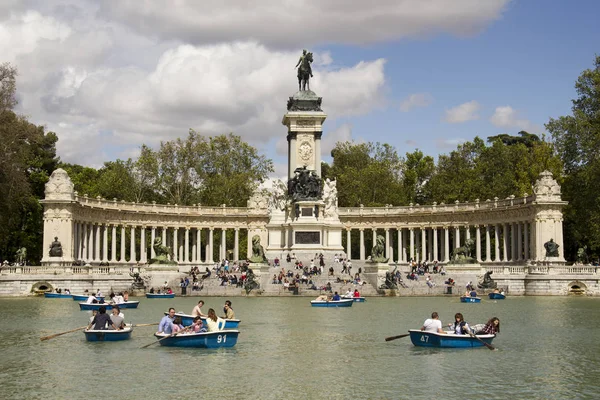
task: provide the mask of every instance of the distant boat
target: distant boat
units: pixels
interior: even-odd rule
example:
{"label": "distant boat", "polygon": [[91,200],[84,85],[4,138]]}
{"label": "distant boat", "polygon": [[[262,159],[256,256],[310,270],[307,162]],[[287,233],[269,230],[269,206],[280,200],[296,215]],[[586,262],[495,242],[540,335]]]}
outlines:
{"label": "distant boat", "polygon": [[469,335],[446,334],[442,334],[435,332],[428,332],[417,329],[411,329],[409,332],[412,344],[419,347],[455,348],[473,348],[486,346],[481,341],[491,345],[492,341],[496,336],[492,334],[477,335],[473,337]]}
{"label": "distant boat", "polygon": [[489,293],[488,295],[489,299],[496,299],[494,300],[504,299],[506,298],[505,294],[499,293]]}
{"label": "distant boat", "polygon": [[[98,310],[102,306],[106,307],[106,310],[112,310],[113,305],[106,303],[94,303],[90,304],[82,302],[79,302],[80,310]],[[138,308],[139,301],[130,301],[126,302],[117,304],[120,309],[129,309]]]}
{"label": "distant boat", "polygon": [[311,306],[314,307],[351,307],[355,300],[351,299],[340,299],[342,300],[333,301],[333,300],[329,301],[325,300],[312,300],[311,302]]}
{"label": "distant boat", "polygon": [[[89,295],[74,295],[73,293],[72,297],[74,301],[85,302],[89,297]],[[105,297],[103,296],[99,297],[97,296],[93,296],[99,301],[104,301]]]}
{"label": "distant boat", "polygon": [[125,328],[121,330],[83,330],[87,341],[93,342],[100,341],[119,341],[126,340],[130,339],[133,328],[131,324],[127,324]]}
{"label": "distant boat", "polygon": [[45,298],[52,298],[56,299],[58,298],[63,299],[72,298],[72,295],[70,294],[58,293],[51,293],[45,292],[44,295]]}
{"label": "distant boat", "polygon": [[175,293],[170,293],[172,294],[166,293],[146,293],[146,298],[152,299],[163,298],[173,298],[175,297]]}
{"label": "distant boat", "polygon": [[462,303],[479,303],[481,302],[481,298],[479,297],[475,297],[462,296],[461,295],[460,300]]}
{"label": "distant boat", "polygon": [[[175,316],[177,317],[181,317],[183,326],[188,326],[193,324],[194,316],[182,313],[176,313]],[[237,329],[239,324],[241,321],[238,319],[225,319],[225,324],[224,329]],[[206,317],[201,317],[202,322],[205,327],[207,326]],[[169,313],[165,312],[164,314],[166,315]]]}
{"label": "distant boat", "polygon": [[364,302],[367,300],[363,297],[342,297],[342,299],[351,299],[355,302]]}
{"label": "distant boat", "polygon": [[172,336],[168,334],[160,333],[155,333],[154,336],[158,339],[161,346],[174,347],[216,348],[225,347],[231,347],[235,346],[239,334],[239,330],[221,330],[223,331],[196,333],[185,333]]}

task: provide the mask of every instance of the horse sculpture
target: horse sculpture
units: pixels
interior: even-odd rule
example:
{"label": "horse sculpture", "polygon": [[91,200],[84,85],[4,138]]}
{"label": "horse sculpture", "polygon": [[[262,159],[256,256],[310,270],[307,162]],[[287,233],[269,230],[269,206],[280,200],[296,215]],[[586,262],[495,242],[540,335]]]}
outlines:
{"label": "horse sculpture", "polygon": [[298,74],[299,90],[305,91],[310,89],[309,81],[312,76],[312,70],[310,65],[313,61],[313,52],[308,52],[303,55],[299,63]]}

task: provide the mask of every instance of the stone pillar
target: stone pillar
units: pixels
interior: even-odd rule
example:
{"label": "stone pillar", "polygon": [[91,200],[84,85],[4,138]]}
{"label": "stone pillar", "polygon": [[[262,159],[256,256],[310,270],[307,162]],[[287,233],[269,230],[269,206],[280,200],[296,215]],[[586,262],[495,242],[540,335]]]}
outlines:
{"label": "stone pillar", "polygon": [[494,262],[498,262],[500,260],[499,247],[499,239],[500,241],[499,233],[500,225],[498,224],[495,225],[494,233],[495,245]]}
{"label": "stone pillar", "polygon": [[156,256],[154,248],[154,244],[156,237],[156,227],[152,226],[151,229],[151,236],[150,251],[151,259],[154,259]]}
{"label": "stone pillar", "polygon": [[434,227],[432,231],[433,239],[432,238],[433,244],[433,261],[439,261],[438,256],[438,228],[436,227]]}
{"label": "stone pillar", "polygon": [[516,245],[517,251],[517,256],[516,261],[520,261],[523,260],[523,255],[522,240],[523,236],[522,227],[522,223],[518,221],[517,226],[517,247]]}
{"label": "stone pillar", "polygon": [[465,235],[466,233],[465,239],[468,240],[471,238],[470,235],[470,227],[468,224],[465,228],[466,230]]}
{"label": "stone pillar", "polygon": [[372,258],[373,256],[372,251],[372,247],[376,245],[377,228],[374,227],[370,230],[372,230],[372,245],[370,254]]}
{"label": "stone pillar", "polygon": [[189,232],[190,234],[190,229],[189,227],[185,227],[184,246],[184,258],[183,260],[185,263],[189,263],[189,254],[190,248],[189,243],[190,237]]}
{"label": "stone pillar", "polygon": [[490,228],[489,224],[486,224],[485,229],[486,227],[486,262],[490,262],[492,261],[491,254],[491,243],[490,232]]}
{"label": "stone pillar", "polygon": [[100,224],[96,224],[95,227],[95,236],[94,257],[94,261],[99,262],[101,257],[100,254],[100,247],[101,231],[100,233],[101,228]]}
{"label": "stone pillar", "polygon": [[72,247],[73,251],[73,259],[76,260],[78,259],[79,249],[79,223],[75,222],[73,224],[73,243]]}
{"label": "stone pillar", "polygon": [[102,260],[104,262],[108,262],[108,227],[105,223],[103,226],[103,238],[102,249],[103,253]]}
{"label": "stone pillar", "polygon": [[390,247],[390,243],[389,228],[385,228],[385,258],[390,259],[390,252],[391,248]]}
{"label": "stone pillar", "polygon": [[239,228],[234,228],[234,250],[233,261],[237,261],[239,258]]}
{"label": "stone pillar", "polygon": [[201,263],[202,261],[201,257],[202,239],[202,228],[198,227],[196,231],[196,237],[197,247],[196,249],[197,253],[196,257],[197,263]]}
{"label": "stone pillar", "polygon": [[455,244],[455,248],[459,248],[461,246],[460,243],[461,243],[460,236],[460,228],[461,227],[457,226],[455,228],[455,236],[454,240]]}
{"label": "stone pillar", "polygon": [[397,247],[398,245],[398,262],[401,263],[405,262],[404,248],[404,244],[403,242],[404,240],[402,232],[402,228],[397,228],[398,240]]}
{"label": "stone pillar", "polygon": [[111,253],[110,262],[112,263],[116,263],[117,261],[116,253],[117,245],[116,241],[117,235],[117,226],[113,224],[112,226],[111,233]]}
{"label": "stone pillar", "polygon": [[510,239],[509,237],[510,243],[510,261],[514,263],[517,259],[516,244],[516,224],[511,222],[510,227]]}
{"label": "stone pillar", "polygon": [[426,239],[426,229],[423,227],[420,228],[421,232],[421,261],[425,261],[427,258],[426,250],[427,246]]}
{"label": "stone pillar", "polygon": [[120,263],[125,263],[126,261],[126,253],[125,249],[126,235],[126,229],[124,225],[121,225],[120,255],[119,262]]}
{"label": "stone pillar", "polygon": [[409,228],[410,246],[410,260],[408,261],[413,261],[415,258],[415,241],[414,228]]}
{"label": "stone pillar", "polygon": [[135,236],[135,226],[132,225],[130,228],[130,257],[129,262],[132,263],[136,263],[137,259],[136,249]]}
{"label": "stone pillar", "polygon": [[365,260],[365,256],[364,237],[364,229],[362,228],[359,229],[360,237],[360,260],[363,261]]}
{"label": "stone pillar", "polygon": [[524,230],[524,237],[523,241],[524,245],[524,259],[527,263],[530,257],[529,246],[530,246],[529,239],[529,222],[525,221],[523,226]]}
{"label": "stone pillar", "polygon": [[503,226],[503,262],[507,262],[508,260],[508,248],[509,244],[508,229],[508,225],[506,222]]}
{"label": "stone pillar", "polygon": [[478,224],[475,228],[475,251],[477,254],[477,261],[478,263],[482,262],[481,257],[481,229],[479,225]]}
{"label": "stone pillar", "polygon": [[445,263],[449,262],[449,229],[446,225],[443,229],[444,229],[444,261]]}
{"label": "stone pillar", "polygon": [[347,256],[348,260],[351,260],[351,228],[347,228],[347,232],[346,230],[347,236],[346,240],[347,242]]}
{"label": "stone pillar", "polygon": [[168,227],[164,226],[163,226],[161,230],[162,241],[162,245],[164,246],[168,246],[167,241],[167,231]]}
{"label": "stone pillar", "polygon": [[[213,251],[213,238],[214,228],[210,226],[209,231],[209,236],[207,254],[208,262],[212,263],[214,262]],[[250,233],[248,236],[248,244],[250,250],[251,241],[250,238]]]}
{"label": "stone pillar", "polygon": [[173,231],[173,248],[172,246],[173,252],[173,261],[178,262],[179,262],[179,251],[178,242],[179,228],[174,226]]}
{"label": "stone pillar", "polygon": [[221,253],[220,257],[220,261],[223,260],[227,258],[226,245],[226,230],[227,229],[223,228],[221,230],[221,234],[220,253]]}
{"label": "stone pillar", "polygon": [[86,223],[82,224],[83,232],[83,240],[81,252],[82,254],[81,259],[85,261],[89,260],[88,259],[87,257],[88,243],[88,228]]}
{"label": "stone pillar", "polygon": [[146,234],[146,226],[142,226],[141,228],[140,247],[140,263],[143,264],[147,264],[148,260],[147,259],[147,255]]}

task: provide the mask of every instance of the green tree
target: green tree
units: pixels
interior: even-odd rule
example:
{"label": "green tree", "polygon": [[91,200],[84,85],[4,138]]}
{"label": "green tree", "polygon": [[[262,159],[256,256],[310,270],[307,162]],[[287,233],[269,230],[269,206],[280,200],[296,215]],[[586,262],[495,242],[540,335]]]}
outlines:
{"label": "green tree", "polygon": [[600,184],[600,160],[598,156],[600,147],[600,56],[595,57],[594,68],[584,70],[577,80],[575,87],[578,97],[572,101],[572,115],[562,116],[557,119],[551,118],[546,127],[553,137],[556,149],[564,164],[565,176],[563,187],[563,198],[570,202],[565,211],[565,253],[569,259],[575,259],[577,249],[587,245],[593,258],[597,258],[600,254],[600,192],[598,188]]}
{"label": "green tree", "polygon": [[16,78],[17,72],[16,68],[8,63],[0,64],[0,111],[8,110],[12,110],[17,103],[16,96]]}
{"label": "green tree", "polygon": [[404,163],[402,185],[402,192],[405,197],[404,203],[424,204],[431,202],[431,196],[430,189],[428,184],[434,173],[435,169],[435,165],[433,157],[425,155],[418,149],[411,153],[406,153],[406,158]]}

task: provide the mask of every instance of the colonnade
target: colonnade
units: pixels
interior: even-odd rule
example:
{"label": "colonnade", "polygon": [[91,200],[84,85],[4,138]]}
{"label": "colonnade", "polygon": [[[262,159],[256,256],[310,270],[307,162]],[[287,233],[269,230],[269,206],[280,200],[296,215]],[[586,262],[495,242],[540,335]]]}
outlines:
{"label": "colonnade", "polygon": [[[73,222],[73,240],[74,258],[85,262],[96,263],[104,262],[109,263],[145,264],[156,256],[153,244],[157,237],[162,238],[162,244],[171,248],[173,260],[181,264],[191,264],[210,263],[227,258],[227,234],[228,228],[202,227],[172,227],[123,225],[104,223]],[[248,231],[248,229],[236,228],[229,228],[234,231],[233,244],[233,259],[237,260],[239,255],[240,231]],[[213,250],[216,239],[219,243],[218,254]],[[251,248],[248,240],[248,248],[245,253],[250,256]]]}
{"label": "colonnade", "polygon": [[[449,262],[455,249],[463,246],[468,239],[472,239],[474,243],[474,250],[471,256],[478,262],[505,262],[523,263],[536,255],[530,250],[534,247],[535,224],[525,221],[516,222],[474,225],[457,225],[406,227],[396,227],[346,228],[346,254],[351,258],[357,254],[359,260],[366,260],[366,255],[371,253],[370,249],[365,249],[365,230],[369,230],[372,235],[372,243],[375,244],[377,235],[385,236],[385,257],[400,263],[406,263],[412,260],[434,262],[432,261]],[[353,253],[352,244],[353,233],[359,236],[359,250]]]}

